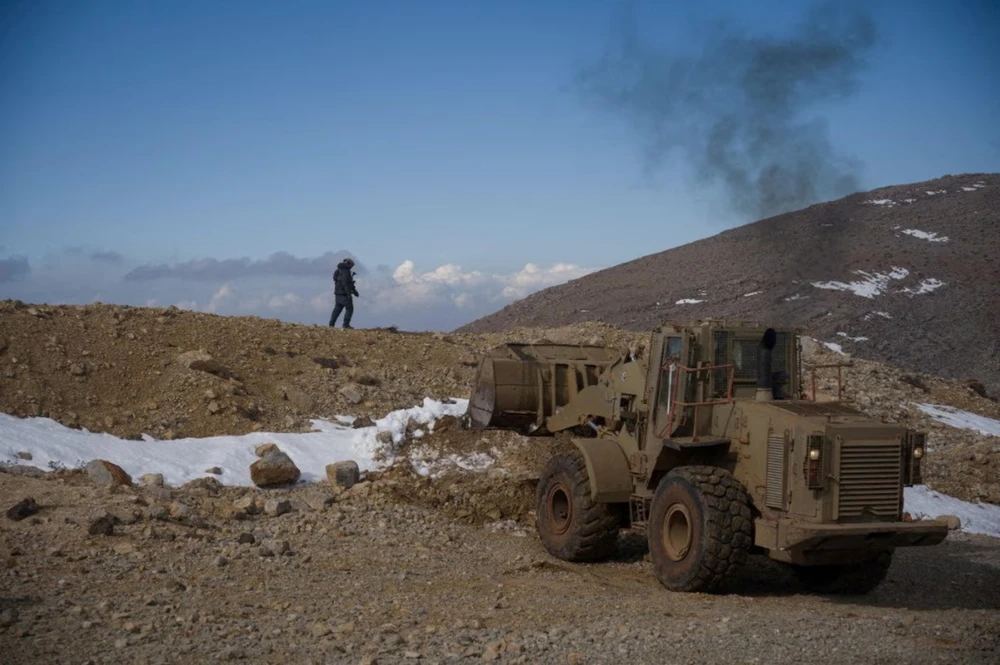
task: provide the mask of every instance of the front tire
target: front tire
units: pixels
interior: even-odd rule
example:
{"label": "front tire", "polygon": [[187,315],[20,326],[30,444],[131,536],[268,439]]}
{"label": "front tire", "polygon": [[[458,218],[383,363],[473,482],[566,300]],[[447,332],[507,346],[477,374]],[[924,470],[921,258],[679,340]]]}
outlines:
{"label": "front tire", "polygon": [[752,542],[749,500],[744,487],[726,470],[709,466],[686,466],[673,469],[659,483],[652,502],[647,535],[650,555],[657,578],[663,586],[672,591],[695,592],[708,592],[716,590],[734,576],[746,562]]}
{"label": "front tire", "polygon": [[536,528],[542,543],[548,552],[559,559],[580,562],[605,560],[615,552],[622,516],[609,504],[596,502],[591,499],[589,477],[583,455],[578,450],[553,456],[545,466],[536,490]]}

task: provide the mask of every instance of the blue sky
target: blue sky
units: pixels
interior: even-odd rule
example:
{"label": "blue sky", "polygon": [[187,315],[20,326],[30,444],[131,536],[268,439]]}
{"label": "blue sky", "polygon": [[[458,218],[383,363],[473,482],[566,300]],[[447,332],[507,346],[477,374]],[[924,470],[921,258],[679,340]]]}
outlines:
{"label": "blue sky", "polygon": [[[177,279],[169,284],[124,283],[122,275],[137,266],[204,259],[264,261],[279,250],[304,259],[348,249],[365,267],[386,266],[384,288],[391,272],[410,260],[419,276],[445,265],[446,283],[490,282],[495,292],[475,307],[447,314],[451,323],[498,306],[497,285],[526,284],[527,290],[716,233],[751,218],[728,209],[718,187],[698,187],[681,153],[648,176],[643,167],[641,138],[621,115],[584,102],[574,84],[575,68],[598,58],[613,32],[616,3],[555,1],[405,2],[144,2],[119,0],[5,3],[0,67],[0,260],[27,260],[31,272],[0,284],[0,296],[74,302],[100,297],[141,302],[204,301],[228,283]],[[862,165],[856,174],[863,189],[956,173],[1000,171],[1000,45],[1000,3],[984,0],[961,2],[872,2],[865,4],[879,33],[851,95],[803,108],[804,117],[825,120],[831,146]],[[706,22],[723,17],[749,35],[781,35],[795,27],[804,3],[789,2],[634,3],[644,39],[669,52],[696,54],[705,47]],[[73,247],[118,258],[94,266],[66,256]],[[572,267],[520,280],[526,263],[547,272],[555,261]],[[275,314],[315,322],[324,318],[318,303],[312,311]],[[298,276],[291,294],[314,301]],[[328,288],[328,278],[318,274],[315,290]],[[432,325],[413,314],[411,326]]]}

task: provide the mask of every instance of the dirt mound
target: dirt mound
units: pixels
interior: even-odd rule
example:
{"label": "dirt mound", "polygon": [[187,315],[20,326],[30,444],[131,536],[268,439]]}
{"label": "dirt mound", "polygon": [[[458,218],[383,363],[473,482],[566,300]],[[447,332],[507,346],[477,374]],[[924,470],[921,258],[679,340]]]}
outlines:
{"label": "dirt mound", "polygon": [[816,338],[839,343],[859,357],[891,363],[904,368],[957,379],[977,378],[991,394],[1000,394],[1000,347],[995,342],[1000,316],[990,303],[1000,301],[1000,271],[995,257],[1000,253],[1000,175],[970,174],[872,190],[729,230],[715,236],[637,259],[534,294],[459,329],[463,332],[494,332],[519,327],[543,327],[599,320],[633,330],[646,330],[665,320],[685,321],[697,318],[741,318],[781,325],[799,325]]}

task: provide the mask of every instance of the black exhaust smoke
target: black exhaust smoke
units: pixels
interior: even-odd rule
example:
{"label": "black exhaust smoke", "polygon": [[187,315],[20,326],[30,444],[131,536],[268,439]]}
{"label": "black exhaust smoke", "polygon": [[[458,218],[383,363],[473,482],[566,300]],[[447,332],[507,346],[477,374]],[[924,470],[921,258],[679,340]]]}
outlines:
{"label": "black exhaust smoke", "polygon": [[695,176],[705,184],[721,185],[732,211],[749,222],[856,192],[860,163],[836,152],[821,117],[807,118],[804,114],[824,104],[853,95],[877,40],[875,22],[853,3],[837,1],[811,8],[790,35],[770,37],[744,34],[739,28],[725,24],[709,26],[692,55],[650,45],[638,34],[638,21],[626,9],[608,47],[596,63],[578,72],[577,84],[584,98],[623,117],[637,132],[648,172],[675,153],[692,166]]}

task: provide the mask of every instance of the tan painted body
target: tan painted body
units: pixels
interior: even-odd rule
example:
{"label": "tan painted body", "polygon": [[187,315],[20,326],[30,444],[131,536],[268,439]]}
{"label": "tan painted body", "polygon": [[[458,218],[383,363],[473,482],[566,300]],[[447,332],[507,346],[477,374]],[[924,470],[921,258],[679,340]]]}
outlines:
{"label": "tan painted body", "polygon": [[[593,499],[600,502],[627,505],[631,527],[643,530],[657,484],[669,470],[682,465],[706,464],[725,468],[744,486],[751,500],[755,545],[776,559],[801,564],[846,563],[874,549],[939,543],[946,537],[947,527],[937,521],[904,521],[902,506],[903,487],[919,481],[919,457],[913,451],[923,452],[924,434],[872,419],[838,399],[828,402],[804,395],[798,331],[773,330],[774,349],[769,353],[771,371],[758,373],[758,364],[768,365],[760,349],[766,328],[755,324],[706,321],[690,326],[663,325],[652,332],[647,356],[637,358],[597,347],[554,345],[503,347],[483,361],[470,407],[472,425],[480,427],[514,427],[541,435],[570,429],[586,463]],[[517,379],[497,384],[492,378],[502,373]],[[819,459],[810,461],[810,446],[819,450]]]}

